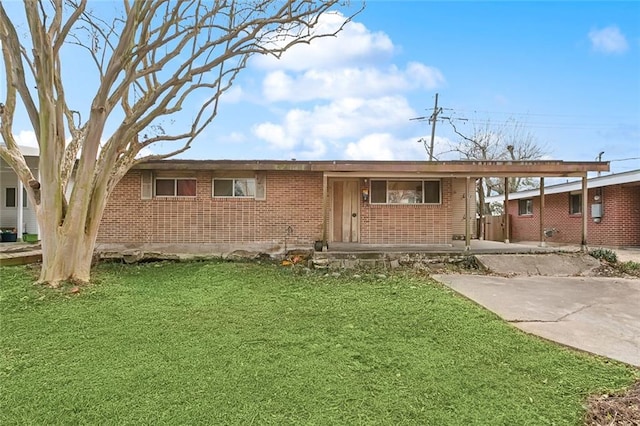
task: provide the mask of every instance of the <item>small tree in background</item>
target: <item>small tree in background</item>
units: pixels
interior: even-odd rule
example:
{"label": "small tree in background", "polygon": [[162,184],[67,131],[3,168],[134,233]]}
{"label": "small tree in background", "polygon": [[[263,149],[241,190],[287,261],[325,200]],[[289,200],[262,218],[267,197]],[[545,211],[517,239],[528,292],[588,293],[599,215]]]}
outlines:
{"label": "small tree in background", "polygon": [[[474,125],[470,134],[466,135],[457,128],[453,121],[449,121],[459,138],[458,142],[452,146],[450,151],[458,153],[462,160],[500,161],[517,161],[538,160],[547,154],[546,147],[537,141],[536,136],[522,123],[514,119],[509,119],[504,123],[496,125],[488,121],[482,125]],[[482,217],[486,214],[492,214],[486,210],[485,196],[504,194],[504,179],[493,177],[483,177],[477,181],[478,211],[480,217],[478,235],[482,237],[484,233]],[[508,181],[509,191],[513,192],[525,189],[539,188],[539,180],[531,177],[509,177]]]}
{"label": "small tree in background", "polygon": [[[217,114],[220,97],[229,88],[252,55],[265,54],[279,57],[292,46],[326,36],[334,36],[339,30],[317,30],[320,16],[347,4],[339,0],[263,0],[253,1],[183,0],[123,1],[114,19],[98,16],[87,9],[87,0],[24,0],[23,13],[10,16],[0,2],[0,38],[5,79],[5,97],[0,105],[0,130],[4,143],[0,148],[0,155],[15,171],[27,190],[30,203],[34,206],[40,229],[43,259],[40,281],[54,285],[63,280],[87,282],[99,226],[107,200],[116,185],[132,166],[145,161],[162,159],[184,152]],[[39,176],[34,176],[19,149],[14,136],[13,121],[17,109],[24,109],[35,134],[40,151]],[[163,122],[193,101],[198,103],[193,120],[178,130],[167,130]],[[65,80],[65,69],[79,65],[92,66],[97,74],[95,87],[83,82]],[[88,86],[83,88],[91,97],[90,107],[83,111],[67,98],[65,88],[84,83]],[[144,149],[160,142],[170,143],[174,148],[165,154],[141,156]],[[27,34],[19,34],[17,29],[23,21],[28,29]],[[74,56],[63,53],[74,47]]]}

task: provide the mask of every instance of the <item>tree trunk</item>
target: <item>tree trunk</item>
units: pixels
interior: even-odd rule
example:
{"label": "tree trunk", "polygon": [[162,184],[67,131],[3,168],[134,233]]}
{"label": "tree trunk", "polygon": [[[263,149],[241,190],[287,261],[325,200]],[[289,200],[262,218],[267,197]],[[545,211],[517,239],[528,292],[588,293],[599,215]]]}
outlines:
{"label": "tree trunk", "polygon": [[39,282],[48,284],[53,287],[57,287],[61,282],[66,281],[77,283],[87,283],[90,278],[90,273],[97,232],[93,232],[93,236],[82,231],[82,226],[73,226],[66,222],[64,226],[60,226],[51,220],[43,219],[40,223],[41,240],[43,257]]}

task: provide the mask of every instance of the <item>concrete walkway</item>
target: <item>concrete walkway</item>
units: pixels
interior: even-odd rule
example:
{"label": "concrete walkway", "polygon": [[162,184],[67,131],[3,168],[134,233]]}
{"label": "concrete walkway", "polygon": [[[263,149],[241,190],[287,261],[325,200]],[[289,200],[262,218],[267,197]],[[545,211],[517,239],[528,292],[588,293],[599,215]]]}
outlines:
{"label": "concrete walkway", "polygon": [[485,275],[457,275],[438,275],[433,277],[461,294],[485,307],[522,330],[571,347],[607,357],[640,367],[640,279],[593,277],[514,276],[509,278]]}

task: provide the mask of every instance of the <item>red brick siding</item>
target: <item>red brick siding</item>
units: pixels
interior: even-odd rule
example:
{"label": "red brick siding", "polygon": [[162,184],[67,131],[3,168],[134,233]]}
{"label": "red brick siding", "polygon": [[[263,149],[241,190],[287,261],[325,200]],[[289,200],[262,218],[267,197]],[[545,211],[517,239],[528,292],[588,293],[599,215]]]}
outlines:
{"label": "red brick siding", "polygon": [[[613,185],[597,189],[588,189],[588,199],[587,244],[592,246],[596,245],[616,247],[635,246],[640,246],[640,186]],[[580,244],[582,237],[582,215],[569,215],[569,194],[565,193],[545,195],[544,228],[555,228],[559,231],[552,237],[546,239],[550,242]],[[534,197],[533,202],[533,216],[518,216],[518,200],[510,200],[508,211],[510,215],[511,227],[511,241],[539,241],[539,227],[540,197]],[[591,215],[591,206],[597,190],[601,192],[603,211],[601,223],[595,223]]]}
{"label": "red brick siding", "polygon": [[[289,244],[309,244],[322,238],[322,173],[294,172],[266,172],[266,200],[219,198],[212,198],[212,174],[206,171],[197,173],[197,196],[193,198],[155,198],[147,200],[141,199],[141,172],[135,170],[129,172],[116,187],[108,202],[99,231],[98,243],[261,243],[270,242],[283,243],[285,235]],[[374,244],[449,244],[452,238],[451,197],[451,179],[442,179],[442,203],[438,205],[372,205],[360,200],[360,242]]]}
{"label": "red brick siding", "polygon": [[322,217],[322,173],[270,172],[266,174],[266,200],[219,198],[212,198],[212,173],[200,171],[197,175],[197,196],[193,198],[156,198],[148,200],[141,200],[141,172],[131,170],[117,186],[109,200],[99,232],[98,242],[127,243],[232,243],[255,242],[283,242],[286,235],[288,243],[311,243],[321,237]]}
{"label": "red brick siding", "polygon": [[361,242],[367,244],[450,244],[452,239],[451,198],[451,179],[443,179],[441,185],[442,201],[441,205],[385,205],[361,203]]}

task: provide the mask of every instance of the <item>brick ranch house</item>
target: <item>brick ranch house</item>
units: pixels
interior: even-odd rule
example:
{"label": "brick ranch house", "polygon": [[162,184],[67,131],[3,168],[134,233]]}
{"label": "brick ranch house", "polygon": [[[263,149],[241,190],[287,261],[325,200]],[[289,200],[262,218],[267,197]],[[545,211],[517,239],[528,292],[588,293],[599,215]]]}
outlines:
{"label": "brick ranch house", "polygon": [[277,161],[181,160],[171,159],[139,164],[127,173],[117,186],[107,205],[98,235],[98,250],[128,249],[161,250],[176,252],[228,253],[237,250],[281,253],[294,248],[330,248],[333,244],[434,245],[451,246],[454,239],[463,239],[469,249],[476,209],[475,180],[481,176],[581,177],[586,181],[587,171],[608,171],[608,162],[531,161],[527,162],[465,161],[432,162],[382,161]]}
{"label": "brick ranch house", "polygon": [[[583,198],[584,190],[580,181],[548,186],[543,189],[544,201],[541,205],[541,193],[539,189],[508,194],[508,211],[512,241],[537,241],[542,228],[544,235],[541,241],[560,243],[580,244],[583,220],[587,219],[587,230],[590,245],[610,247],[640,247],[640,169],[627,172],[591,178],[587,180],[587,197]],[[486,202],[502,201],[503,196],[487,198]]]}

